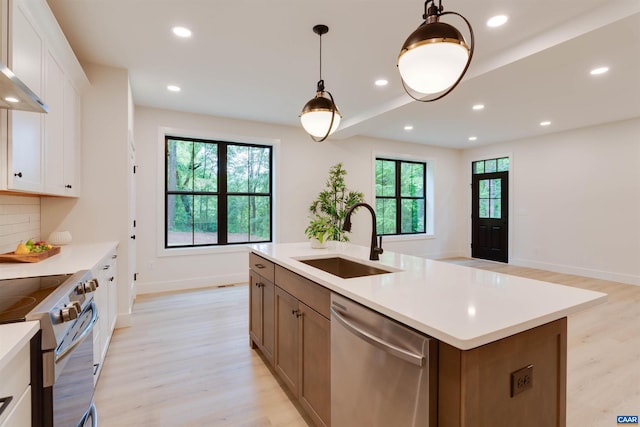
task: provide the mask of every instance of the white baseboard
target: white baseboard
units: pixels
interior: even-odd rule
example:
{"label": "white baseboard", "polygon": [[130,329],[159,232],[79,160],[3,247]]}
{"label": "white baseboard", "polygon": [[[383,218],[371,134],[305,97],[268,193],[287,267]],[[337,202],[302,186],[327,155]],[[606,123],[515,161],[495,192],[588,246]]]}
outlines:
{"label": "white baseboard", "polygon": [[640,286],[640,276],[631,275],[605,271],[572,266],[548,263],[522,259],[511,259],[508,264],[551,271],[560,273],[577,275],[582,276],[605,280]]}
{"label": "white baseboard", "polygon": [[136,284],[136,291],[137,295],[164,292],[179,291],[184,290],[218,286],[242,283],[247,283],[249,279],[248,269],[246,273],[233,274],[227,275],[192,278],[178,281],[152,282]]}

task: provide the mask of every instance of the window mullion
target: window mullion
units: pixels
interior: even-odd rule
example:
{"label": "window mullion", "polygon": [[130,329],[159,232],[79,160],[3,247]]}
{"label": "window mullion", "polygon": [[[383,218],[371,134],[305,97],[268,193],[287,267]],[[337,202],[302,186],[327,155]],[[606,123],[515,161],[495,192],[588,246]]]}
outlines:
{"label": "window mullion", "polygon": [[218,171],[218,184],[219,182],[218,191],[219,196],[218,205],[218,244],[228,244],[228,226],[227,213],[228,209],[227,176],[227,144],[219,143],[218,147],[219,151],[218,160],[219,164]]}
{"label": "window mullion", "polygon": [[402,202],[401,204],[402,199],[401,190],[401,162],[396,159],[395,174],[395,185],[396,207],[396,234],[401,234],[401,210]]}

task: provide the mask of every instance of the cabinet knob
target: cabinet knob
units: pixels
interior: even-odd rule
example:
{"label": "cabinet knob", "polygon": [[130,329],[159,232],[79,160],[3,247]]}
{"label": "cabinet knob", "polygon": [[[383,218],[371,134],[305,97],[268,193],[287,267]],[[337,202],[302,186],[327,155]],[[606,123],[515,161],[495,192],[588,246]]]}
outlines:
{"label": "cabinet knob", "polygon": [[19,173],[14,173],[14,177],[19,177],[20,179],[23,175],[22,172],[17,172]]}
{"label": "cabinet knob", "polygon": [[72,185],[68,184],[64,186],[66,187],[64,188],[71,189],[72,187]]}
{"label": "cabinet knob", "polygon": [[134,240],[136,239],[136,236],[135,235],[131,235],[130,238]]}
{"label": "cabinet knob", "polygon": [[297,319],[298,318],[302,316],[302,314],[300,310],[292,310],[292,315],[295,315]]}

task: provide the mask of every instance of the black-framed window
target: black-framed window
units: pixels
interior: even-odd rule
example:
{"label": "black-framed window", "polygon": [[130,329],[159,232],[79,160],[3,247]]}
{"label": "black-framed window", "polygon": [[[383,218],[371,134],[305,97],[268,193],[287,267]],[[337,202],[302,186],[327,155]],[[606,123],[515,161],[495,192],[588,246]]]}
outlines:
{"label": "black-framed window", "polygon": [[378,233],[385,235],[417,234],[426,232],[426,186],[427,166],[426,162],[377,158],[375,170],[376,174],[376,212]]}
{"label": "black-framed window", "polygon": [[272,146],[189,138],[166,135],[165,140],[165,248],[212,246],[261,242],[272,241]]}

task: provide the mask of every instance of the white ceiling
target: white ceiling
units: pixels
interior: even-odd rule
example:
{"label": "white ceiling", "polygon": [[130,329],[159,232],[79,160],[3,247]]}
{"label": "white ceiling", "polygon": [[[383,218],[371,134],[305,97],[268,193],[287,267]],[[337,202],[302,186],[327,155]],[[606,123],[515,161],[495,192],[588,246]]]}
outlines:
{"label": "white ceiling", "polygon": [[[303,105],[315,95],[319,64],[319,42],[311,27],[317,24],[329,25],[330,32],[322,37],[323,51],[322,77],[343,115],[342,127],[329,138],[338,139],[362,135],[458,148],[494,143],[640,116],[640,0],[443,0],[444,10],[461,13],[472,23],[476,37],[476,49],[471,67],[460,85],[447,97],[432,103],[414,102],[403,91],[396,66],[397,53],[408,35],[422,22],[423,0],[273,0],[269,1],[229,0],[47,0],[80,61],[128,68],[135,104],[145,106],[300,127],[298,117]],[[502,13],[510,18],[505,26],[493,30],[484,25],[489,17]],[[178,24],[192,29],[194,36],[187,40],[175,38],[170,29]],[[590,69],[603,65],[611,67],[607,75],[589,76]],[[373,85],[376,78],[387,78],[390,84],[382,89]],[[168,83],[183,88],[176,94],[166,90]],[[485,103],[484,111],[472,111],[474,103]],[[466,35],[461,21],[448,20]],[[543,119],[553,122],[549,127],[538,126]],[[410,132],[403,129],[409,124],[415,127]],[[467,139],[472,135],[478,138],[474,143]]]}

